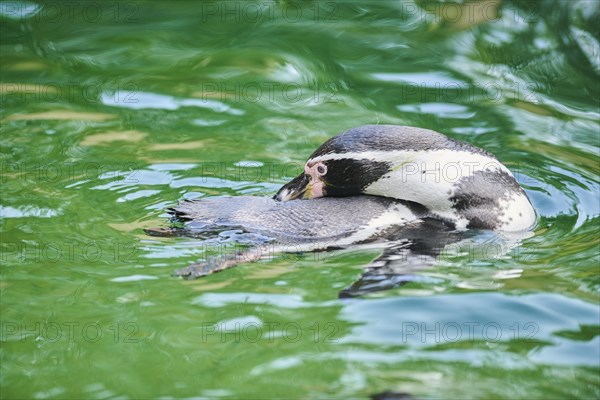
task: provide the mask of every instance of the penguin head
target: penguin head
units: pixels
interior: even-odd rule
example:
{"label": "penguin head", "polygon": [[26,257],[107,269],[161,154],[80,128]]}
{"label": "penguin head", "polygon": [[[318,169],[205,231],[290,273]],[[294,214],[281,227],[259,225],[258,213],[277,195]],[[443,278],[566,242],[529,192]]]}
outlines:
{"label": "penguin head", "polygon": [[342,197],[358,195],[364,193],[366,188],[372,183],[382,178],[384,174],[390,171],[391,167],[388,162],[379,162],[366,159],[355,159],[351,158],[322,160],[314,160],[310,158],[305,165],[304,172],[282,187],[273,198],[277,200],[284,201],[298,199],[310,199],[328,196],[333,197]]}
{"label": "penguin head", "polygon": [[317,148],[305,163],[304,172],[282,187],[274,197],[275,200],[284,201],[298,199],[309,199],[327,196],[332,197],[343,197],[357,195],[364,193],[366,188],[383,177],[393,167],[392,163],[385,161],[377,161],[370,152],[375,149],[375,141],[378,137],[369,135],[357,129],[352,129],[330,139]]}

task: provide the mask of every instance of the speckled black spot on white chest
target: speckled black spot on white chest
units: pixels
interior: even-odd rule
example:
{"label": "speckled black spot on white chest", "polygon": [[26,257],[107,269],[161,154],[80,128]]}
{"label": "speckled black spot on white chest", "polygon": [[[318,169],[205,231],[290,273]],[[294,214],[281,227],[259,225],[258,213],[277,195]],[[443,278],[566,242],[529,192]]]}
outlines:
{"label": "speckled black spot on white chest", "polygon": [[502,204],[509,204],[525,194],[514,178],[504,171],[495,170],[493,171],[476,171],[470,176],[461,178],[455,185],[455,189],[449,198],[453,207],[461,217],[466,218],[469,222],[467,228],[500,229],[504,223],[501,217],[505,217],[506,222],[511,224],[513,216],[506,216],[506,208]]}

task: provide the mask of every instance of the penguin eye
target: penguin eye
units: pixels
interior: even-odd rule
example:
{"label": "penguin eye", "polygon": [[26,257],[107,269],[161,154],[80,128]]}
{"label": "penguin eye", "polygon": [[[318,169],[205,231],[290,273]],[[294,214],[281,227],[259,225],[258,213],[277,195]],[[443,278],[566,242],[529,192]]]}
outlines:
{"label": "penguin eye", "polygon": [[317,167],[317,173],[320,175],[325,175],[327,172],[327,167],[323,164],[319,164]]}

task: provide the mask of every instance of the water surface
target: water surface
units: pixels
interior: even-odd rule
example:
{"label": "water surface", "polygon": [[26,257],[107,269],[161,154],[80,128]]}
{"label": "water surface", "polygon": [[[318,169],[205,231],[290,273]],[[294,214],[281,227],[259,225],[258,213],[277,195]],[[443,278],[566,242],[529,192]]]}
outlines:
{"label": "water surface", "polygon": [[[180,2],[132,1],[112,3],[0,2],[1,130],[0,228],[2,233],[0,382],[2,398],[365,398],[388,389],[422,398],[595,398],[600,396],[599,307],[599,59],[598,2],[495,2],[459,6],[436,2]],[[355,299],[337,300],[337,293],[353,282],[378,251],[362,251],[291,255],[242,266],[195,282],[171,278],[172,270],[228,248],[199,245],[196,239],[146,237],[142,228],[167,225],[164,209],[185,198],[227,195],[270,195],[298,172],[307,156],[324,140],[351,127],[375,123],[411,125],[432,129],[487,149],[513,170],[540,215],[533,235],[507,254],[474,255],[468,248],[447,252],[420,280],[400,288]],[[493,235],[481,233],[480,241],[493,243]]]}

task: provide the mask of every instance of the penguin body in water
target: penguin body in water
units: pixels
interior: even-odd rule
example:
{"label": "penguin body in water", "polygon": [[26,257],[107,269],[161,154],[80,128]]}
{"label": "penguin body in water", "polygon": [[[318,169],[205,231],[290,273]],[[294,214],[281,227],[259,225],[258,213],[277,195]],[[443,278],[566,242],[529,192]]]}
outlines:
{"label": "penguin body in water", "polygon": [[[185,228],[166,230],[147,230],[150,235],[213,236],[219,232],[233,230],[260,235],[273,245],[268,253],[300,252],[377,246],[383,253],[367,266],[361,279],[340,293],[340,297],[349,297],[398,286],[414,277],[411,272],[435,263],[437,257],[446,245],[457,242],[469,235],[469,229],[488,229],[502,231],[525,231],[535,223],[535,212],[525,193],[508,169],[489,153],[472,145],[455,141],[433,131],[418,128],[387,125],[369,125],[349,130],[327,141],[316,150],[306,163],[304,173],[282,187],[273,199],[249,196],[208,198],[184,202],[170,210],[174,220],[183,222]],[[253,257],[240,259],[236,253],[224,258],[206,260],[177,271],[175,275],[190,278],[204,276],[247,261],[254,261],[263,257],[263,253],[257,251]]]}

